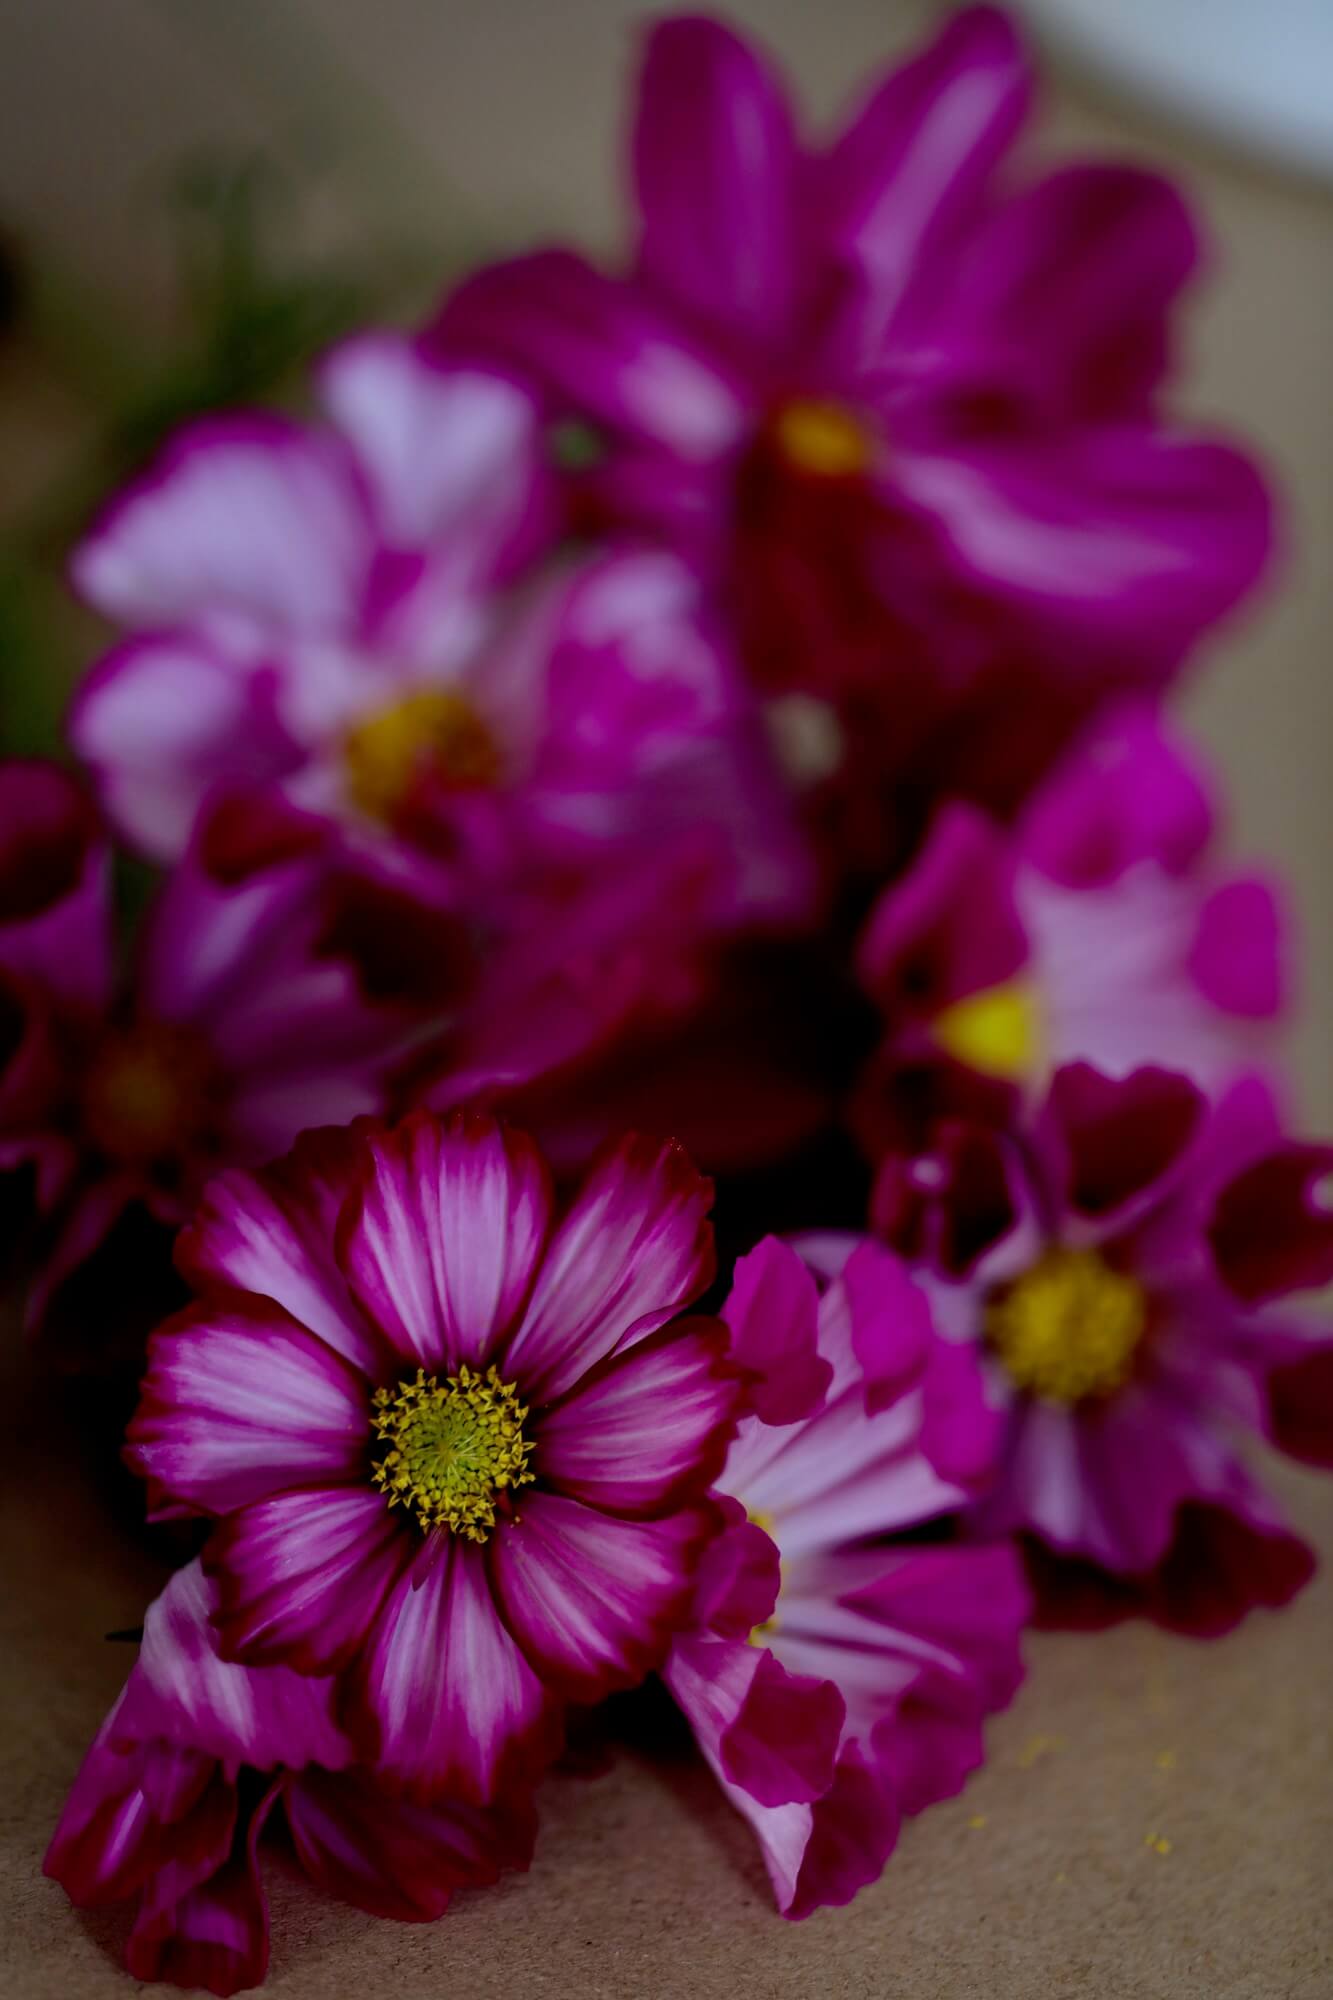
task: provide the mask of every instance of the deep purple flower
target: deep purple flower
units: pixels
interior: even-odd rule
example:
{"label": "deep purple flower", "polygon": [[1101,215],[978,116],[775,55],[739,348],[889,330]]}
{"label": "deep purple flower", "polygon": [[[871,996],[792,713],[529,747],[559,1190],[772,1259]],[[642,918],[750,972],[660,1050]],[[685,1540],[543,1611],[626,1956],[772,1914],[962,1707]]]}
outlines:
{"label": "deep purple flower", "polygon": [[738,1390],[719,1321],[674,1317],[712,1275],[711,1190],[676,1147],[626,1141],[595,1166],[570,1208],[556,1216],[544,1163],[530,1140],[476,1113],[444,1122],[418,1112],[391,1131],[307,1134],[290,1156],[255,1174],[231,1173],[214,1181],[177,1254],[201,1298],[156,1334],[127,1456],[149,1482],[157,1511],[206,1513],[217,1523],[203,1560],[218,1582],[223,1657],[343,1676],[343,1719],[368,1761],[414,1794],[491,1801],[540,1768],[558,1744],[561,1705],[634,1683],[660,1662],[692,1588],[694,1562],[716,1527],[705,1494],[727,1448]]}
{"label": "deep purple flower", "polygon": [[798,777],[917,781],[924,762],[969,771],[980,790],[1009,796],[1042,748],[1110,688],[1157,684],[1253,583],[1268,551],[1270,506],[1254,466],[1227,446],[1174,427],[1161,411],[1171,309],[1198,255],[1194,228],[1174,187],[1139,168],[1087,162],[1015,182],[1006,165],[1031,95],[1027,60],[1005,15],[977,7],[959,14],[915,57],[879,82],[831,142],[802,142],[781,80],[758,52],[717,21],[686,16],[656,25],[647,40],[632,134],[637,223],[629,268],[607,276],[568,251],[543,251],[471,277],[447,303],[434,331],[441,352],[525,372],[545,396],[582,519],[669,540],[705,562],[740,629],[750,671],[775,702],[774,723]]}
{"label": "deep purple flower", "polygon": [[727,1796],[755,1829],[782,1914],[798,1918],[823,1905],[844,1903],[879,1875],[895,1843],[900,1817],[956,1792],[981,1759],[983,1718],[1010,1699],[1022,1675],[1017,1639],[1029,1609],[1020,1562],[1010,1547],[911,1546],[903,1534],[963,1509],[990,1474],[997,1429],[973,1354],[936,1338],[924,1294],[883,1247],[864,1243],[819,1300],[812,1276],[794,1251],[770,1237],[740,1263],[727,1307],[737,1361],[755,1373],[754,1414],[744,1418],[717,1483],[729,1524],[702,1568],[692,1624],[677,1640],[663,1673]]}
{"label": "deep purple flower", "polygon": [[354,1747],[336,1723],[333,1681],[298,1675],[283,1667],[247,1668],[220,1660],[209,1621],[216,1594],[197,1561],[178,1572],[147,1612],[140,1658],[84,1760],[45,1858],[45,1872],[59,1880],[75,1904],[84,1908],[134,1901],[134,1921],[124,1951],[130,1975],[228,1995],[264,1980],[268,1956],[268,1916],[259,1869],[260,1837],[276,1813],[284,1818],[301,1869],[324,1891],[374,1915],[419,1922],[440,1916],[457,1888],[491,1884],[504,1869],[527,1867],[536,1825],[529,1798],[517,1795],[489,1808],[444,1799],[422,1805],[391,1794],[355,1756]]}
{"label": "deep purple flower", "polygon": [[1247,1428],[1312,1463],[1333,1458],[1333,1342],[1302,1307],[1298,1296],[1333,1279],[1333,1211],[1327,1197],[1333,1149],[1284,1141],[1268,1091],[1254,1078],[1234,1086],[1214,1109],[1186,1077],[1146,1067],[1116,1080],[1078,1064],[1059,1070],[1030,1132],[973,1158],[946,1148],[905,1166],[917,1195],[877,1218],[927,1288],[940,1330],[985,1354],[991,1395],[1006,1420],[997,1481],[972,1514],[978,1533],[1032,1537],[1047,1583],[1106,1586],[1120,1607],[1146,1609],[1166,1624],[1209,1635],[1227,1629],[1254,1604],[1284,1604],[1312,1574],[1312,1552],[1291,1532],[1237,1451],[1238,1434]]}

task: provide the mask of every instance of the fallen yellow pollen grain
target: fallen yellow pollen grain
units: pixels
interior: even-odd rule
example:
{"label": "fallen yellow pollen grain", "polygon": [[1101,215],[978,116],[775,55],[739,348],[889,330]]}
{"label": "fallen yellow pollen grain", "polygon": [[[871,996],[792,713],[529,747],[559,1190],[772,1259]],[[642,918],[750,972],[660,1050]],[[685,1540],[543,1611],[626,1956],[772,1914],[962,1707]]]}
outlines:
{"label": "fallen yellow pollen grain", "polygon": [[973,1813],[967,1823],[970,1830],[982,1830],[987,1824],[987,1819],[985,1815],[978,1813]]}
{"label": "fallen yellow pollen grain", "polygon": [[1158,1854],[1163,1856],[1171,1854],[1172,1849],[1172,1842],[1167,1838],[1154,1832],[1145,1835],[1144,1845]]}
{"label": "fallen yellow pollen grain", "polygon": [[1031,1737],[1019,1752],[1015,1760],[1017,1767],[1021,1769],[1031,1769],[1044,1755],[1062,1752],[1068,1747],[1067,1738],[1058,1735],[1036,1734]]}
{"label": "fallen yellow pollen grain", "polygon": [[1164,1771],[1174,1770],[1177,1763],[1177,1756],[1175,1751],[1171,1749],[1163,1749],[1157,1753],[1154,1761],[1157,1769]]}

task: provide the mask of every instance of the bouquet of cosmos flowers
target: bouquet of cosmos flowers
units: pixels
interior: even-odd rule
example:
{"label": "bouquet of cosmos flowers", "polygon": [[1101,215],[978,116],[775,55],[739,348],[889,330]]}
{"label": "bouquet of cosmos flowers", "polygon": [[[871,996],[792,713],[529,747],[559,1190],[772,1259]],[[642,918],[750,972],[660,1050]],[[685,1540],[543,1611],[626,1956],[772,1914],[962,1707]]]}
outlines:
{"label": "bouquet of cosmos flowers", "polygon": [[[829,137],[806,138],[766,57],[710,19],[666,20],[646,37],[632,132],[633,243],[613,270],[559,248],[476,271],[419,332],[368,331],[327,355],[305,415],[221,414],[184,429],[94,523],[72,559],[76,590],[115,630],[67,719],[78,769],[15,761],[0,774],[0,1235],[39,1353],[94,1378],[180,1566],[144,1617],[140,1655],[76,1778],[45,1864],[77,1904],[130,1903],[129,1971],[228,1994],[265,1974],[264,1840],[284,1818],[299,1867],[330,1894],[383,1917],[423,1920],[531,1856],[537,1789],[575,1708],[659,1674],[762,1852],[783,1915],[845,1902],[883,1870],[903,1818],[956,1791],[981,1759],[983,1722],[1015,1692],[1024,1624],[1144,1615],[1207,1636],[1300,1590],[1313,1564],[1237,1451],[1245,1429],[1312,1463],[1333,1458],[1333,1342],[1310,1303],[1333,1273],[1332,1151],[1287,1134],[1266,1033],[1286,999],[1288,925],[1272,882],[1218,853],[1213,786],[1161,713],[1178,671],[1264,569],[1271,505],[1247,457],[1164,413],[1170,312],[1198,256],[1194,225],[1172,186],[1137,168],[1078,162],[1032,177],[1015,158],[1031,72],[1004,15],[961,12]],[[161,870],[127,951],[112,934],[111,841]]]}

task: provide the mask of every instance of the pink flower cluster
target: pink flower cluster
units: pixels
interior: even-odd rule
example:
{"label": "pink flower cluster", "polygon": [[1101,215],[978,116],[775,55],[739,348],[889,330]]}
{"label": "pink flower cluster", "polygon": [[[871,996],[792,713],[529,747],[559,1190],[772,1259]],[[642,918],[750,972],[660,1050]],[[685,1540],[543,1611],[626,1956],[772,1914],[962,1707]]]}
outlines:
{"label": "pink flower cluster", "polygon": [[[139,1659],[78,1774],[45,1864],[77,1904],[131,1903],[128,1970],[226,1994],[263,1979],[268,1946],[260,1846],[279,1819],[314,1885],[376,1915],[419,1921],[531,1857],[539,1783],[561,1752],[568,1713],[660,1674],[729,1801],[750,1823],[784,1915],[845,1902],[883,1870],[903,1819],[961,1788],[1020,1679],[1023,1626],[1141,1614],[1209,1636],[1298,1592],[1314,1563],[1246,1463],[1246,1430],[1308,1463],[1333,1464],[1333,1339],[1311,1302],[1333,1276],[1333,1150],[1288,1136],[1271,1037],[1291,990],[1290,923],[1273,882],[1224,858],[1213,785],[1161,712],[1174,677],[1265,566],[1270,503],[1243,454],[1178,426],[1163,403],[1171,313],[1198,246],[1176,190],[1141,170],[1094,162],[1025,177],[1012,160],[1031,89],[1028,61],[1006,17],[973,8],[877,85],[832,139],[805,137],[765,56],[713,20],[668,19],[646,37],[633,134],[634,242],[616,270],[553,249],[477,272],[417,336],[370,332],[326,358],[314,418],[218,415],[185,430],[105,510],[73,557],[75,588],[119,633],[76,693],[68,739],[84,773],[30,761],[0,770],[0,1261],[43,1353],[139,1391],[124,1450],[154,1521],[194,1520],[197,1554],[147,1610]],[[124,951],[112,918],[114,838],[161,871]]]}

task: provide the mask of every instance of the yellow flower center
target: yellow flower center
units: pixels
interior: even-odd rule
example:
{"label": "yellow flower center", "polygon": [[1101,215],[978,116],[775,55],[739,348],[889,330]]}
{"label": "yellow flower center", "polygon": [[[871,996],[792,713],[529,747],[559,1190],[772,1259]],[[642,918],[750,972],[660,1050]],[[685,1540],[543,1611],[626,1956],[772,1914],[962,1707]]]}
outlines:
{"label": "yellow flower center", "polygon": [[352,802],[370,817],[391,822],[406,803],[415,785],[426,777],[452,790],[480,789],[496,784],[500,774],[500,753],[491,732],[465,696],[451,689],[422,689],[367,717],[348,732],[342,744],[347,787]]}
{"label": "yellow flower center", "polygon": [[1095,1251],[1052,1248],[992,1301],[986,1315],[986,1336],[1016,1386],[1050,1402],[1069,1403],[1109,1395],[1127,1381],[1148,1320],[1144,1290],[1135,1279],[1111,1269]]}
{"label": "yellow flower center", "polygon": [[181,1148],[198,1129],[206,1113],[214,1069],[205,1044],[189,1030],[161,1023],[137,1026],[107,1035],[83,1084],[83,1124],[96,1147],[111,1157],[143,1166]]}
{"label": "yellow flower center", "polygon": [[872,441],[866,426],[854,411],[833,399],[799,398],[787,402],[777,411],[772,431],[781,455],[797,470],[815,477],[833,479],[858,477],[866,472],[872,459]]}
{"label": "yellow flower center", "polygon": [[979,991],[949,1005],[934,1019],[931,1030],[937,1046],[957,1061],[984,1074],[1010,1081],[1022,1081],[1033,1073],[1039,1061],[1041,1038],[1037,996],[1029,983],[1019,978]]}
{"label": "yellow flower center", "polygon": [[391,1507],[401,1505],[414,1515],[423,1533],[444,1526],[474,1542],[485,1542],[496,1521],[495,1495],[532,1483],[535,1476],[528,1463],[534,1448],[522,1431],[529,1410],[519,1403],[515,1384],[503,1382],[494,1366],[481,1373],[464,1366],[443,1381],[419,1368],[415,1380],[375,1391],[372,1430],[384,1447],[371,1476]]}

